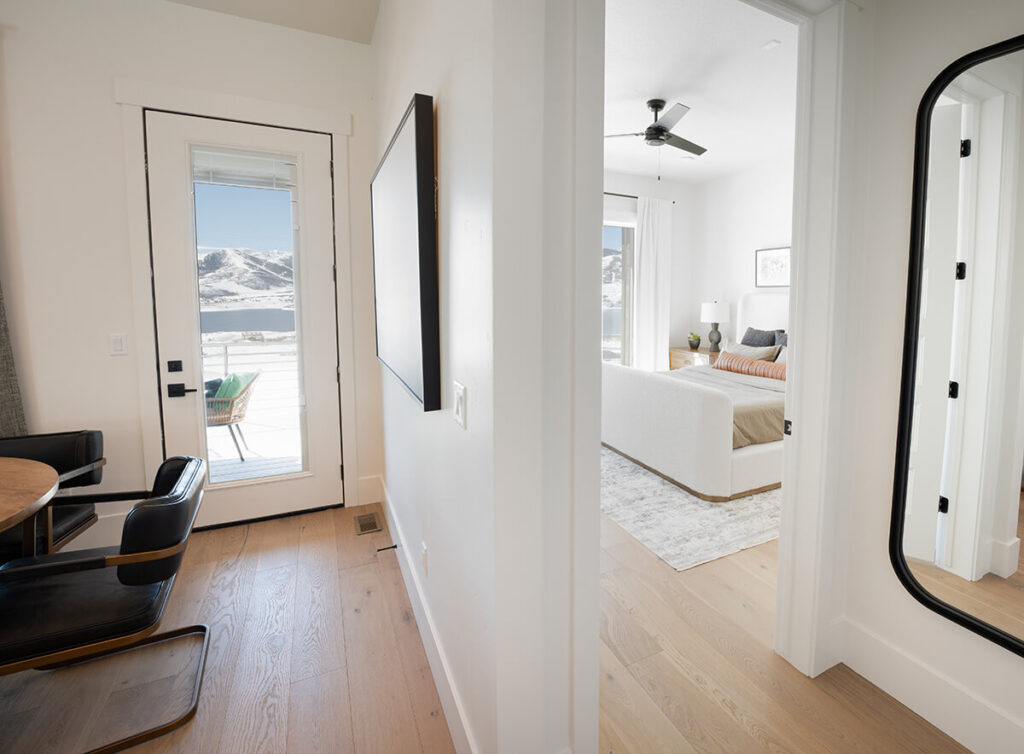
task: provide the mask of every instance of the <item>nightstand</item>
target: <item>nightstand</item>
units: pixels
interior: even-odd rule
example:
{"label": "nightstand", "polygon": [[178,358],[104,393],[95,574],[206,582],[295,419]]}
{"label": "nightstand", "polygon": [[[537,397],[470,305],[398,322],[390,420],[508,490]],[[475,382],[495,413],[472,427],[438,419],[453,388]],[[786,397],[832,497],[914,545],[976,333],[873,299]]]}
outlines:
{"label": "nightstand", "polygon": [[693,350],[688,347],[673,347],[669,348],[670,366],[671,370],[689,366],[706,365],[713,365],[717,359],[720,352],[710,353],[706,347]]}

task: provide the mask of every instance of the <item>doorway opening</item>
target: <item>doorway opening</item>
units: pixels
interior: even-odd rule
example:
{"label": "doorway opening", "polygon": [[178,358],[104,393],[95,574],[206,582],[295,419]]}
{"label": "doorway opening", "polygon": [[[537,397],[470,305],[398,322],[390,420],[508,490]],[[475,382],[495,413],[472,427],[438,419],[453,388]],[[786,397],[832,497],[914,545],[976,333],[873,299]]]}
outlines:
{"label": "doorway opening", "polygon": [[[731,660],[732,647],[744,644],[773,657],[779,531],[781,523],[788,352],[800,335],[789,328],[798,80],[799,25],[737,0],[617,0],[606,4],[605,135],[602,370],[601,599],[601,750],[608,751],[703,748],[701,725],[690,729],[677,709],[703,709],[710,718],[720,714],[711,691],[694,684],[694,647],[704,653],[701,674]],[[630,278],[610,279],[625,255],[609,242],[608,226],[631,228]],[[609,353],[609,285],[622,311],[623,337]],[[742,732],[723,729],[719,748],[741,750],[749,743]],[[650,707],[652,726],[630,726],[628,709]]]}

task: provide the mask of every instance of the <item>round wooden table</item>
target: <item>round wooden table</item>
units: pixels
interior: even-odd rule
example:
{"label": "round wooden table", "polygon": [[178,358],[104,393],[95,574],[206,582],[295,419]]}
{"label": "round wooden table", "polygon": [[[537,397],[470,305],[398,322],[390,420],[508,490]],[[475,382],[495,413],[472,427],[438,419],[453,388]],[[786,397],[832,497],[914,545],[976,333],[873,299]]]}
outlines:
{"label": "round wooden table", "polygon": [[58,474],[55,469],[43,463],[26,459],[0,457],[0,530],[5,530],[20,523],[24,524],[23,537],[25,538],[23,551],[27,554],[35,554],[35,517],[55,495],[58,487]]}

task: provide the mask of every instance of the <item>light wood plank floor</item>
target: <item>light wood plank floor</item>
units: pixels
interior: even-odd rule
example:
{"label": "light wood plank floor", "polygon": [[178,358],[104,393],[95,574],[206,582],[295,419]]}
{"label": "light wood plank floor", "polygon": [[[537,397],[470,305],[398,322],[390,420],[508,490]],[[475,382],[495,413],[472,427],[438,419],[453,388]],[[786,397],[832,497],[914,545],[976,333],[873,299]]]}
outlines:
{"label": "light wood plank floor", "polygon": [[[147,752],[328,752],[335,753],[454,752],[451,740],[394,551],[375,551],[392,543],[387,532],[356,537],[353,516],[368,508],[330,510],[194,534],[160,629],[205,622],[212,631],[198,714],[186,727],[134,749]],[[54,709],[72,710],[91,729],[77,735],[91,741],[103,727],[104,710],[119,709],[104,697],[132,690],[131,682],[110,682],[103,694],[82,695],[79,687],[68,684],[63,694],[49,694],[40,708],[12,707],[39,673],[30,672],[0,679],[0,726],[15,722],[21,730],[38,730],[50,738],[42,742],[23,739],[15,750],[38,752],[73,750],[68,746],[55,746],[41,720],[54,720]],[[140,662],[136,687],[154,683],[153,667]]]}
{"label": "light wood plank floor", "polygon": [[[1024,637],[1024,547],[1019,553],[1018,570],[1005,579],[989,572],[977,581],[971,582],[931,564],[914,561],[908,563],[913,574],[925,589],[938,598],[967,612],[1015,636]],[[1024,493],[1021,493],[1018,511],[1018,537],[1024,538]]]}
{"label": "light wood plank floor", "polygon": [[603,753],[708,752],[864,752],[919,752],[931,754],[966,751],[953,740],[845,666],[838,665],[812,681],[772,651],[777,543],[772,542],[678,573],[608,518],[602,515],[600,746]]}

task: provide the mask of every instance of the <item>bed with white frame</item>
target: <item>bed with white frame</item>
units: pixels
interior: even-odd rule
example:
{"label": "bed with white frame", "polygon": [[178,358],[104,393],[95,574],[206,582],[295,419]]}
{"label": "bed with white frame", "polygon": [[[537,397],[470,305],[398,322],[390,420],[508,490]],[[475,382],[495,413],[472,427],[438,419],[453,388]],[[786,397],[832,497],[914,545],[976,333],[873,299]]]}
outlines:
{"label": "bed with white frame", "polygon": [[[733,403],[728,394],[712,387],[682,381],[663,373],[645,371],[606,362],[603,366],[602,406],[602,443],[675,483],[704,500],[721,502],[781,486],[783,440],[733,448]],[[749,325],[764,330],[787,329],[789,302],[788,291],[759,292],[745,294],[737,304],[735,341],[739,341]]]}

